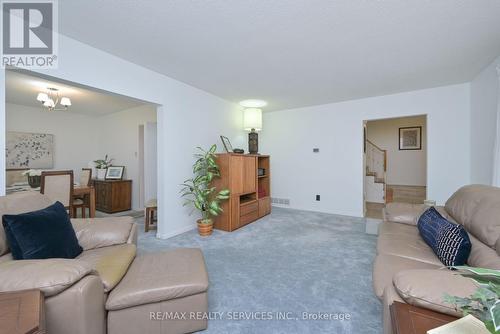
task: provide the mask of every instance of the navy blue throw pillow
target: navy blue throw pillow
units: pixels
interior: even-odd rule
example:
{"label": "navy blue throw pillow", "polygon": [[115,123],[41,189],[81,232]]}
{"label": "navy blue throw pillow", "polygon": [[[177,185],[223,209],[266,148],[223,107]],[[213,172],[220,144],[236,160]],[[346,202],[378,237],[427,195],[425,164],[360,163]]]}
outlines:
{"label": "navy blue throw pillow", "polygon": [[432,249],[443,264],[447,266],[453,266],[464,265],[468,259],[471,249],[471,243],[467,233],[462,225],[452,223],[447,220],[432,206],[422,214],[418,221],[418,228],[421,236],[424,240]]}
{"label": "navy blue throw pillow", "polygon": [[65,208],[62,203],[58,202],[44,209],[16,215],[3,215],[2,220],[7,239],[12,255],[15,260],[28,259],[68,258],[74,258],[80,254],[83,249],[78,243],[75,232],[73,228]]}

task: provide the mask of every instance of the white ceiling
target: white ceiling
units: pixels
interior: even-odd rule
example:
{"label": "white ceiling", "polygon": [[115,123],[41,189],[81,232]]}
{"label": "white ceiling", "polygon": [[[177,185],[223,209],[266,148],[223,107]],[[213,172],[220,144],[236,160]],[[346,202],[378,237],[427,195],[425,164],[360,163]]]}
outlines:
{"label": "white ceiling", "polygon": [[273,110],[304,106],[439,86],[469,81],[486,65],[500,54],[500,1],[486,0],[288,0],[170,0],[106,0],[59,0],[60,31],[66,35],[234,102],[249,98],[265,99],[270,103],[266,110]]}
{"label": "white ceiling", "polygon": [[72,104],[68,111],[62,112],[81,114],[92,116],[100,116],[123,110],[133,108],[145,104],[144,102],[138,100],[109,93],[99,91],[59,82],[21,72],[12,70],[6,71],[6,102],[31,107],[42,109],[41,103],[36,100],[38,92],[46,92],[48,87],[51,87],[59,89],[60,96],[70,97]]}

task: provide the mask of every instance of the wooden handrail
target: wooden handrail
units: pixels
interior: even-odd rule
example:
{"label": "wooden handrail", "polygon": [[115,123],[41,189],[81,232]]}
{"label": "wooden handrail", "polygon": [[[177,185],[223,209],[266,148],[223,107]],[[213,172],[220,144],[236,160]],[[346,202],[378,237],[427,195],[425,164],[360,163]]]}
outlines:
{"label": "wooden handrail", "polygon": [[370,144],[383,153],[384,157],[384,172],[388,171],[387,170],[387,150],[382,149],[378,146],[372,142],[370,140],[366,139],[366,142],[370,143]]}
{"label": "wooden handrail", "polygon": [[384,172],[387,172],[387,151],[385,150],[383,151],[384,155]]}
{"label": "wooden handrail", "polygon": [[372,145],[380,151],[384,151],[382,152],[387,151],[382,149],[372,142],[370,140],[366,139],[366,141]]}

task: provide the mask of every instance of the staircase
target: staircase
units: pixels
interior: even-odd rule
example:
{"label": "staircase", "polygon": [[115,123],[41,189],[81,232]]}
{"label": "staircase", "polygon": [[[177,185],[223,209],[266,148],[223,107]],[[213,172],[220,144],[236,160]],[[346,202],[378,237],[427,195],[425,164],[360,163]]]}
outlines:
{"label": "staircase", "polygon": [[366,167],[364,183],[365,183],[365,201],[375,203],[386,203],[386,182],[387,160],[387,151],[380,148],[369,140],[366,140],[366,153],[365,157],[366,161],[365,163]]}

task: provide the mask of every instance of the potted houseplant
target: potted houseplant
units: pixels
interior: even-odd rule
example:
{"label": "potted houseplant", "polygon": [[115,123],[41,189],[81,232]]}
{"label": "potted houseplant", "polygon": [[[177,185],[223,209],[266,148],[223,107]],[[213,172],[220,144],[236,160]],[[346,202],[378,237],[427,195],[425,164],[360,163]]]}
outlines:
{"label": "potted houseplant", "polygon": [[230,192],[227,188],[219,191],[211,184],[214,178],[220,177],[220,171],[216,161],[216,146],[214,143],[207,152],[198,146],[198,153],[195,154],[196,160],[193,166],[193,177],[185,181],[182,185],[181,193],[185,201],[184,205],[191,205],[201,213],[201,219],[197,220],[198,226],[198,231],[201,236],[207,236],[212,234],[213,226],[213,222],[212,217],[217,216],[224,210],[221,207],[221,201],[229,199]]}
{"label": "potted houseplant", "polygon": [[444,294],[444,301],[454,305],[457,310],[461,310],[465,316],[470,314],[483,322],[487,330],[491,333],[500,333],[500,271],[488,269],[463,266],[455,266],[450,268],[457,270],[457,274],[473,279],[478,286],[477,290],[470,297],[464,298]]}
{"label": "potted houseplant", "polygon": [[109,166],[111,166],[113,159],[108,159],[108,154],[107,156],[106,154],[104,159],[99,159],[94,161],[96,168],[97,176],[96,174],[97,179],[101,179],[101,180],[105,179],[106,171]]}
{"label": "potted houseplant", "polygon": [[41,183],[41,175],[42,171],[41,170],[31,169],[26,171],[25,171],[21,174],[28,177],[28,184],[29,184],[31,188],[35,188],[40,187]]}

